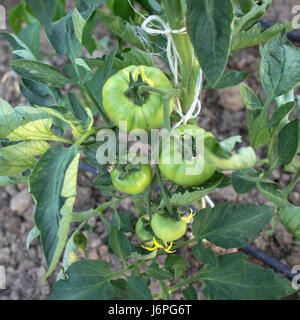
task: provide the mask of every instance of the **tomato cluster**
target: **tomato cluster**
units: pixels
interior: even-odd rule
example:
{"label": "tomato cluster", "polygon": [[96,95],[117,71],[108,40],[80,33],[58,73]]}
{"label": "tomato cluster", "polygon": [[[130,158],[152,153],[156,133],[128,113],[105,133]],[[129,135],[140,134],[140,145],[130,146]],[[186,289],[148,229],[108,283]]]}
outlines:
{"label": "tomato cluster", "polygon": [[[164,102],[161,92],[172,89],[171,83],[161,70],[155,67],[141,66],[129,66],[118,72],[107,80],[103,88],[103,106],[109,117],[116,126],[120,126],[120,122],[127,121],[127,131],[142,129],[146,131],[163,126]],[[159,168],[163,176],[176,184],[184,186],[197,186],[205,182],[212,177],[216,170],[215,166],[206,160],[204,150],[199,154],[195,140],[201,135],[204,147],[208,139],[215,138],[212,134],[194,125],[183,125],[171,131],[170,136],[162,141],[163,147],[159,159]],[[136,233],[139,239],[144,242],[151,242],[154,237],[165,242],[171,242],[182,237],[186,231],[187,223],[183,219],[176,220],[170,217],[167,212],[155,212],[151,218],[146,215],[139,218],[136,224]],[[129,171],[127,175],[116,167],[111,172],[112,184],[120,191],[133,195],[143,192],[150,184],[152,180],[152,171],[150,165],[144,164],[137,170]],[[191,147],[190,158],[183,158],[179,164],[176,160],[181,156],[185,142]],[[171,98],[169,108],[171,114],[175,100]]]}

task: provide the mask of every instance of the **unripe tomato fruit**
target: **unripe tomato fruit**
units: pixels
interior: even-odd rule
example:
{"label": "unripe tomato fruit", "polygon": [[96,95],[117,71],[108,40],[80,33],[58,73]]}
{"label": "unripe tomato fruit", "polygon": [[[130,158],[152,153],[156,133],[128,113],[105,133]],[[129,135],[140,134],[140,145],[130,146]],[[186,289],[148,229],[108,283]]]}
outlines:
{"label": "unripe tomato fruit", "polygon": [[[152,129],[160,127],[163,123],[163,99],[160,93],[150,91],[141,96],[129,97],[126,92],[131,87],[131,76],[137,84],[135,89],[132,93],[133,95],[137,93],[137,89],[139,85],[150,86],[162,90],[172,89],[171,83],[161,70],[155,67],[143,66],[136,66],[132,65],[121,70],[109,78],[104,84],[102,93],[103,99],[103,106],[106,112],[114,124],[119,127],[119,121],[127,121],[127,130],[128,132],[134,129],[142,129],[148,131]],[[170,114],[172,111],[174,102],[174,98],[170,100]],[[139,80],[139,76],[141,78],[142,84]]]}
{"label": "unripe tomato fruit", "polygon": [[174,241],[182,237],[185,233],[187,228],[187,224],[183,221],[182,220],[176,221],[166,215],[165,212],[163,215],[157,212],[152,216],[151,221],[151,227],[156,237],[157,237],[162,240],[167,242]]}
{"label": "unripe tomato fruit", "polygon": [[[215,172],[216,167],[205,159],[205,146],[204,149],[204,154],[201,154],[197,157],[189,159],[182,159],[182,162],[178,164],[178,160],[181,156],[184,146],[181,150],[175,141],[168,137],[163,143],[163,147],[159,161],[159,167],[163,175],[172,181],[179,185],[188,186],[196,186],[205,182],[211,178]],[[182,139],[184,132],[191,132],[190,137],[185,137],[185,139],[190,138],[196,139],[197,132],[204,135],[204,147],[205,145],[205,140],[214,137],[212,134],[197,126],[193,125],[184,125],[172,130],[171,134],[178,139]],[[203,169],[201,173],[202,163],[203,165]],[[200,171],[200,174],[196,173]]]}
{"label": "unripe tomato fruit", "polygon": [[147,164],[142,164],[140,170],[135,172],[129,173],[122,181],[119,177],[121,173],[121,171],[115,168],[111,171],[111,176],[113,185],[120,191],[129,194],[134,195],[140,193],[146,189],[149,185],[152,179],[152,171],[151,167]]}

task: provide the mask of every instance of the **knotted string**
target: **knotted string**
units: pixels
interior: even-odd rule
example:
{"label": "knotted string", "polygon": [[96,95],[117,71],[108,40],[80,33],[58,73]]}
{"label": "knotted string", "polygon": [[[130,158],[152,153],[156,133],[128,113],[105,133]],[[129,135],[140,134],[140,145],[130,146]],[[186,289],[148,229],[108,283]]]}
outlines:
{"label": "knotted string", "polygon": [[[164,35],[167,39],[167,44],[166,53],[170,68],[172,73],[174,77],[175,86],[178,87],[179,78],[181,77],[178,71],[178,61],[180,61],[180,57],[178,53],[173,39],[172,34],[182,34],[186,32],[185,26],[178,30],[172,30],[167,22],[166,22],[159,17],[155,15],[151,15],[145,19],[141,26],[142,29],[147,33],[153,35]],[[183,124],[184,126],[191,119],[196,118],[199,114],[201,110],[201,102],[199,98],[201,92],[202,86],[202,70],[200,70],[196,85],[194,99],[189,109],[185,115],[182,110],[180,101],[178,97],[175,98],[175,110],[182,119],[172,127],[175,128]],[[156,24],[152,23],[156,21]]]}

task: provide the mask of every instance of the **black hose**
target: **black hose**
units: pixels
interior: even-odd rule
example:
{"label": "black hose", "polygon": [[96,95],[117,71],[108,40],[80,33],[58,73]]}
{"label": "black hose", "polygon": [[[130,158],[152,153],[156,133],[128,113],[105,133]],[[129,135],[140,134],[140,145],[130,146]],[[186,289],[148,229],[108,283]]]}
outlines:
{"label": "black hose", "polygon": [[[292,30],[294,31],[289,32],[288,34],[288,38],[293,41],[299,42],[300,44],[300,32],[298,31]],[[272,26],[273,26],[273,24],[262,20],[259,20],[259,22],[264,30],[265,29],[266,29]]]}
{"label": "black hose", "polygon": [[280,262],[276,259],[260,250],[254,246],[249,244],[245,247],[241,249],[256,258],[272,268],[286,276],[288,279],[292,280],[295,276],[296,274],[291,272],[291,269],[285,265]]}
{"label": "black hose", "polygon": [[94,174],[97,175],[99,174],[99,172],[97,168],[93,167],[82,161],[80,161],[79,164],[79,169],[83,171],[89,172]]}

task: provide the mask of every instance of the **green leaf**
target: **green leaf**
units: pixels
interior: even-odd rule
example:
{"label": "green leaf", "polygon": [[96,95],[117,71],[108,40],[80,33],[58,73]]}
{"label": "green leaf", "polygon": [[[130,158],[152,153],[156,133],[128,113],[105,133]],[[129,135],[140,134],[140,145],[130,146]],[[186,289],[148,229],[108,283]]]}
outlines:
{"label": "green leaf", "polygon": [[232,25],[234,16],[233,11],[232,1],[214,0],[207,1],[187,0],[187,13],[186,17],[187,23],[187,32],[192,42],[201,66],[209,84],[211,87],[215,87],[221,78],[227,63],[230,49],[232,30]]}
{"label": "green leaf", "polygon": [[218,169],[227,170],[238,170],[251,168],[255,165],[256,161],[256,155],[252,147],[241,147],[237,152],[237,153],[231,155],[231,157],[227,158],[222,158],[208,150],[207,149],[206,154],[208,161],[213,163]]}
{"label": "green leaf", "polygon": [[204,89],[209,88],[219,89],[223,89],[235,86],[239,84],[244,81],[248,77],[249,73],[245,73],[233,70],[225,70],[217,84],[213,87],[212,87],[208,84],[204,86]]}
{"label": "green leaf", "polygon": [[277,206],[279,207],[283,207],[286,205],[287,201],[279,188],[278,184],[271,182],[257,182],[257,186],[260,191],[264,197],[268,200],[272,202]]}
{"label": "green leaf", "polygon": [[122,52],[121,55],[123,59],[122,64],[123,62],[123,68],[124,68],[131,65],[137,65],[154,66],[154,62],[152,56],[145,52],[137,49],[135,48],[131,48],[130,50]]}
{"label": "green leaf", "polygon": [[293,236],[299,240],[300,240],[300,207],[298,206],[292,206],[294,205],[288,203],[287,205],[282,208],[281,207],[278,211],[278,217],[280,221],[288,230]]}
{"label": "green leaf", "polygon": [[157,250],[155,250],[149,253],[149,250],[148,253],[144,254],[139,253],[135,251],[131,253],[131,257],[133,257],[135,259],[140,260],[144,260],[153,259],[155,258],[157,254]]}
{"label": "green leaf", "polygon": [[74,29],[72,17],[72,12],[52,24],[52,33],[47,35],[49,40],[51,44],[58,53],[68,57],[73,60],[78,56],[81,50],[81,44],[78,40],[75,34]]}
{"label": "green leaf", "polygon": [[28,181],[28,177],[24,176],[0,176],[0,187],[4,187],[12,184],[27,183]]}
{"label": "green leaf", "polygon": [[297,153],[300,153],[300,96],[297,96],[297,110],[298,126],[298,135],[299,133],[298,140],[298,148]]}
{"label": "green leaf", "polygon": [[136,0],[136,2],[139,2],[145,9],[151,13],[159,14],[159,15],[163,14],[163,10],[161,6],[157,0]]}
{"label": "green leaf", "polygon": [[98,176],[93,180],[92,184],[97,187],[105,186],[109,186],[112,185],[112,181],[110,173],[103,173]]}
{"label": "green leaf", "polygon": [[198,294],[196,290],[191,286],[188,287],[182,290],[182,293],[186,301],[187,300],[198,300]]}
{"label": "green leaf", "polygon": [[72,218],[72,222],[81,222],[87,220],[93,216],[94,214],[94,209],[91,209],[86,211],[80,212],[73,212]]}
{"label": "green leaf", "polygon": [[150,290],[145,281],[138,277],[132,277],[134,276],[130,277],[127,277],[128,283],[128,292],[132,300],[152,300],[152,295]]}
{"label": "green leaf", "polygon": [[55,283],[53,288],[53,292],[49,298],[51,300],[106,300],[113,295],[114,289],[109,280],[111,275],[109,264],[102,260],[81,260],[72,264],[67,271],[68,280],[60,280]]}
{"label": "green leaf", "polygon": [[128,291],[128,285],[126,280],[122,279],[118,279],[116,280],[111,280],[111,285],[112,285],[114,289],[114,293],[112,297],[110,297],[110,300],[130,300],[130,297]]}
{"label": "green leaf", "polygon": [[250,88],[243,84],[240,87],[240,93],[243,101],[247,109],[250,110],[262,109],[263,106],[260,100],[259,99]]}
{"label": "green leaf", "polygon": [[71,264],[75,262],[76,261],[72,261],[72,257],[73,257],[75,253],[75,258],[77,255],[76,251],[80,251],[82,253],[86,254],[86,251],[87,239],[84,234],[79,230],[81,230],[80,226],[79,226],[68,240],[66,244],[63,256],[62,264],[62,268],[57,276],[57,280],[61,280],[59,279],[65,280],[66,276],[65,273],[68,269]]}
{"label": "green leaf", "polygon": [[35,23],[30,25],[25,28],[23,28],[19,34],[19,38],[26,44],[36,59],[39,59],[40,38],[40,24],[41,23],[37,22]]}
{"label": "green leaf", "polygon": [[206,266],[199,272],[199,277],[204,283],[203,293],[208,297],[215,300],[268,300],[279,299],[295,292],[292,287],[290,281],[280,275],[275,273],[272,269],[266,269],[256,264],[247,262],[247,256],[241,253],[234,253],[221,256],[218,257],[218,265],[214,267]]}
{"label": "green leaf", "polygon": [[232,152],[236,144],[237,143],[241,143],[242,141],[242,137],[240,136],[231,136],[231,137],[226,139],[219,143],[219,145],[224,151],[229,153]]}
{"label": "green leaf", "polygon": [[52,124],[52,120],[47,114],[36,108],[30,107],[18,107],[12,108],[9,103],[5,101],[0,98],[0,137],[3,139],[9,139],[9,141],[37,140],[56,140],[54,135],[50,131]]}
{"label": "green leaf", "polygon": [[[98,14],[100,18],[102,23],[107,27],[115,34],[120,37],[125,41],[133,45],[142,50],[153,52],[157,52],[158,50],[152,47],[152,44],[148,37],[147,33],[142,30],[140,26],[133,26],[128,23],[123,21],[120,17],[114,17],[100,10],[97,10],[97,14]],[[140,40],[144,38],[146,40]]]}
{"label": "green leaf", "polygon": [[64,240],[65,232],[67,232],[68,225],[71,218],[73,206],[76,194],[76,177],[77,169],[76,164],[78,160],[78,151],[75,145],[68,149],[60,147],[53,147],[46,152],[39,160],[32,172],[29,179],[29,189],[35,201],[36,205],[35,216],[34,215],[35,224],[41,232],[41,241],[48,268],[50,266],[54,258],[57,259],[57,250],[62,250],[60,246]]}
{"label": "green leaf", "polygon": [[105,82],[110,76],[114,74],[112,67],[114,59],[117,49],[117,47],[115,47],[106,58],[105,62],[103,67],[98,69],[94,74],[92,79],[86,83],[86,85],[100,105],[102,105],[102,89]]}
{"label": "green leaf", "polygon": [[203,184],[199,190],[189,191],[187,190],[183,193],[177,192],[179,193],[174,193],[170,199],[170,203],[172,206],[179,207],[183,207],[191,205],[196,202],[200,201],[203,197],[209,194],[219,186],[227,181],[227,177],[223,174],[220,172],[216,172],[209,181],[208,181],[204,184]]}
{"label": "green leaf", "polygon": [[105,2],[105,0],[81,0],[78,6],[77,7],[79,12],[85,20],[88,20],[89,18],[92,14],[99,6]]}
{"label": "green leaf", "polygon": [[295,120],[287,124],[283,127],[274,141],[270,147],[268,157],[270,161],[272,169],[274,169],[280,166],[288,164],[291,162],[296,154],[298,146],[298,136],[299,132],[298,123],[298,119]]}
{"label": "green leaf", "polygon": [[125,211],[123,212],[119,212],[120,220],[120,230],[124,232],[134,232],[133,227],[133,212],[131,211]]}
{"label": "green leaf", "polygon": [[191,205],[199,201],[206,195],[210,194],[212,191],[225,182],[226,182],[227,178],[226,176],[219,172],[218,172],[214,174],[214,175],[211,179],[201,186],[200,190],[190,191],[185,191],[183,194],[178,192],[179,193],[174,193],[170,199],[170,204],[173,206],[179,207],[183,207]]}
{"label": "green leaf", "polygon": [[244,194],[247,193],[255,187],[256,187],[256,182],[261,180],[260,179],[260,174],[257,172],[252,168],[251,169],[239,170],[234,172],[231,177],[232,181],[232,185],[236,193],[240,194]]}
{"label": "green leaf", "polygon": [[[86,124],[81,121],[81,120],[77,119],[75,115],[69,110],[65,108],[59,107],[54,107],[54,106],[50,108],[44,107],[39,107],[39,109],[59,119],[68,124],[69,124],[72,129],[72,134],[73,134],[75,138],[79,138],[88,128],[86,128]],[[89,119],[90,119],[89,127],[92,125],[93,121],[92,115],[89,109],[87,107],[86,112],[90,113]]]}
{"label": "green leaf", "polygon": [[17,34],[21,31],[22,27],[22,22],[23,12],[25,9],[24,2],[20,2],[18,5],[11,9],[9,14],[8,21],[9,19],[9,24],[14,33]]}
{"label": "green leaf", "polygon": [[176,280],[182,276],[183,276],[185,271],[189,268],[189,263],[182,257],[176,254],[171,254],[173,255],[168,255],[165,261],[165,268],[171,272],[174,276],[174,280]]}
{"label": "green leaf", "polygon": [[269,128],[273,128],[275,130],[282,127],[282,124],[288,121],[288,117],[290,113],[291,113],[295,106],[295,102],[294,101],[292,102],[288,102],[284,104],[279,106],[274,112],[271,119],[267,124],[266,126]]}
{"label": "green leaf", "polygon": [[261,123],[260,124],[260,120],[262,116],[261,112],[264,112],[261,110],[249,110],[248,115],[248,121],[247,125],[249,134],[250,142],[253,148],[256,148],[264,146],[265,144],[269,142],[270,138],[270,134],[269,129],[265,127],[267,123],[268,119],[267,114],[264,115],[264,120],[263,118]]}
{"label": "green leaf", "polygon": [[134,17],[134,12],[128,1],[118,0],[113,0],[112,7],[113,10],[112,11],[115,15],[120,17],[124,20],[130,21],[129,20]]}
{"label": "green leaf", "polygon": [[[82,105],[75,94],[71,92],[69,92],[67,98],[68,96],[68,101],[72,110],[74,114],[77,119],[82,121],[85,123],[89,122],[88,121],[88,114],[86,110]],[[88,124],[87,129],[89,126]]]}
{"label": "green leaf", "polygon": [[74,27],[74,30],[76,37],[81,44],[82,44],[82,42],[83,30],[86,22],[84,18],[83,18],[79,12],[76,7],[75,8],[72,14],[72,19]]}
{"label": "green leaf", "polygon": [[261,57],[260,68],[260,75],[263,88],[268,97],[274,97],[280,96],[290,91],[300,83],[300,49],[296,47],[289,41],[285,32],[283,31],[275,38],[266,43],[265,46],[260,48]]}
{"label": "green leaf", "polygon": [[40,232],[38,228],[35,226],[34,226],[27,236],[26,245],[27,250],[29,249],[31,242],[35,239],[40,236]]}
{"label": "green leaf", "polygon": [[51,32],[51,23],[55,13],[56,5],[56,0],[25,0],[26,2],[29,6],[32,11],[40,22],[44,28],[46,32]]}
{"label": "green leaf", "polygon": [[65,0],[57,0],[56,3],[56,9],[55,14],[53,20],[54,21],[61,19],[62,17],[66,15],[65,7],[66,5]]}
{"label": "green leaf", "polygon": [[[252,1],[246,5],[241,3],[241,2],[242,1],[246,2],[243,0],[239,1],[240,3],[237,3],[237,0],[233,0],[236,2],[235,4],[237,12],[236,15],[234,22],[234,30],[233,34],[236,35],[239,31],[243,30],[247,30],[250,27],[263,15],[274,0],[264,0],[260,2],[256,3],[257,2]],[[244,11],[246,7],[248,7],[246,11]],[[241,10],[238,9],[241,8]]]}
{"label": "green leaf", "polygon": [[22,78],[23,85],[20,86],[20,88],[21,92],[25,98],[29,101],[32,106],[39,105],[49,107],[53,106],[56,103],[53,101],[53,97],[54,99],[53,93],[49,87],[44,84],[40,82],[30,80]]}
{"label": "green leaf", "polygon": [[128,238],[120,231],[115,227],[113,226],[110,231],[109,234],[109,242],[112,248],[114,254],[119,258],[123,260],[125,260],[131,253],[131,247]]}
{"label": "green leaf", "polygon": [[35,57],[33,52],[29,48],[21,39],[14,35],[7,33],[0,33],[0,37],[1,36],[7,40],[7,41],[13,49],[14,50],[13,52],[16,57],[16,58],[20,59],[24,59],[24,58],[32,60],[35,60]]}
{"label": "green leaf", "polygon": [[61,72],[56,68],[46,64],[36,61],[25,59],[19,59],[11,62],[11,66],[15,72],[24,78],[44,83],[50,86],[59,88],[66,84],[72,81],[63,76]]}
{"label": "green leaf", "polygon": [[269,206],[259,206],[252,204],[238,204],[234,206],[230,202],[218,203],[214,208],[207,208],[202,210],[196,215],[192,226],[194,235],[200,239],[206,239],[218,246],[225,248],[239,248],[247,245],[247,240],[255,238],[270,221],[274,213],[274,208]]}
{"label": "green leaf", "polygon": [[90,55],[92,55],[95,49],[96,50],[97,48],[97,41],[94,39],[93,34],[94,29],[96,24],[96,14],[94,13],[87,21],[83,30],[82,38],[82,42],[83,46],[87,49]]}
{"label": "green leaf", "polygon": [[37,160],[35,157],[41,155],[46,152],[49,147],[50,147],[48,143],[43,141],[26,141],[13,145],[1,148],[0,149],[0,176],[7,175],[13,175],[12,176],[25,171],[30,168],[34,166]]}
{"label": "green leaf", "polygon": [[281,107],[280,106],[288,103],[289,102],[293,102],[295,101],[295,97],[294,90],[293,88],[292,90],[282,95],[275,98],[276,103],[277,107]]}
{"label": "green leaf", "polygon": [[85,69],[85,71],[89,72],[87,73],[92,73],[92,71],[86,62],[81,58],[78,58],[74,60],[75,64]]}
{"label": "green leaf", "polygon": [[217,264],[217,259],[213,251],[209,249],[205,248],[201,240],[192,248],[192,252],[196,259],[204,264],[207,264],[211,266],[216,266]]}
{"label": "green leaf", "polygon": [[147,267],[147,271],[150,276],[150,277],[154,278],[158,280],[167,280],[171,278],[172,276],[172,275],[168,270],[161,268],[159,268],[159,266],[154,260],[151,265]]}
{"label": "green leaf", "polygon": [[233,37],[231,45],[231,52],[257,45],[266,42],[270,40],[276,36],[285,29],[288,32],[293,30],[292,23],[282,24],[277,23],[263,31],[262,32],[260,23],[255,23],[252,27],[245,31],[241,31]]}
{"label": "green leaf", "polygon": [[[68,234],[73,215],[73,208],[75,201],[76,196],[77,176],[80,153],[78,153],[71,163],[67,169],[65,173],[63,185],[61,193],[62,202],[64,202],[63,206],[60,209],[60,213],[62,217],[59,223],[59,227],[57,232],[57,236],[58,240],[53,256],[47,272],[43,279],[45,279],[53,272],[55,268],[59,261],[68,238]],[[41,230],[41,240],[42,238],[44,230]],[[34,216],[38,219],[39,217]]]}

